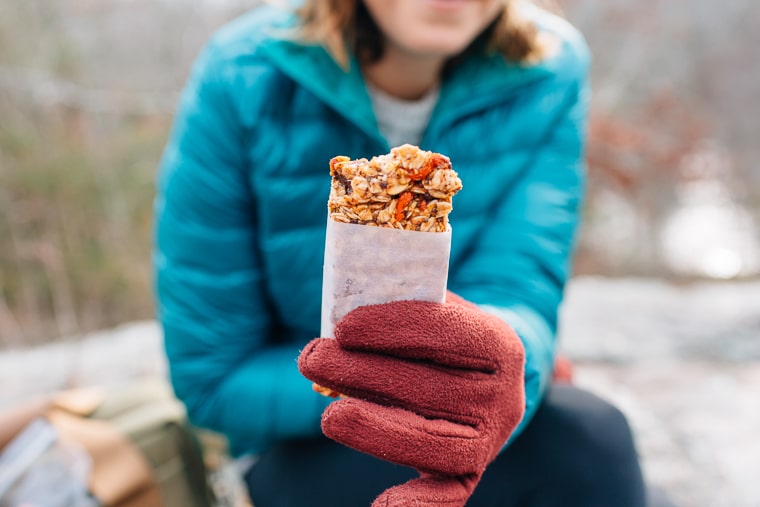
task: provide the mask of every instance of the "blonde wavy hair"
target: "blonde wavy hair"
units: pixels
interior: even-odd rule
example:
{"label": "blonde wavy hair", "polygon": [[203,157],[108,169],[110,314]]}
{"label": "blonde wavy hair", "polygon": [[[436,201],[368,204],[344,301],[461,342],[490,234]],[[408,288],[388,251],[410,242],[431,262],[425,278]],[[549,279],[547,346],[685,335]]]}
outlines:
{"label": "blonde wavy hair", "polygon": [[[375,62],[382,56],[384,44],[382,33],[375,23],[361,0],[306,0],[304,4],[298,11],[302,23],[297,35],[303,41],[323,45],[332,56],[342,67],[347,68],[349,59],[348,51],[353,51],[362,62]],[[521,15],[517,4],[527,0],[503,0],[504,6],[500,15],[484,32],[473,45],[479,42],[481,47],[499,52],[508,60],[516,63],[531,64],[543,60],[551,50],[552,43],[538,30],[534,24]],[[542,1],[542,6],[557,11],[554,7]]]}

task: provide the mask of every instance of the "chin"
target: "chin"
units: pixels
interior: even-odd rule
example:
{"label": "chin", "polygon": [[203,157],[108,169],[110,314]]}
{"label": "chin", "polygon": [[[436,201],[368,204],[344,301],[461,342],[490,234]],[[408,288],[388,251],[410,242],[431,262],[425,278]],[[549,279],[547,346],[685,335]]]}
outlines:
{"label": "chin", "polygon": [[471,37],[459,37],[449,34],[433,34],[429,35],[423,35],[408,43],[406,48],[409,52],[423,56],[428,56],[448,58],[456,56],[465,50],[471,42]]}

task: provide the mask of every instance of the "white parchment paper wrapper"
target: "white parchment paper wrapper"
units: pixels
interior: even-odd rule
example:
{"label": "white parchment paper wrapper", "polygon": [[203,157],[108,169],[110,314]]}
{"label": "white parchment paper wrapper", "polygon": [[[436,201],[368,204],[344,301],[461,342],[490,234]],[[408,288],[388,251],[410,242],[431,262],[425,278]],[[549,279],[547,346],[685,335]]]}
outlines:
{"label": "white parchment paper wrapper", "polygon": [[417,300],[443,303],[445,301],[451,240],[451,230],[444,232],[419,232],[336,222],[328,218],[327,222],[323,279],[321,323],[321,337],[332,337],[336,322],[351,310],[364,305],[377,304],[398,300]]}

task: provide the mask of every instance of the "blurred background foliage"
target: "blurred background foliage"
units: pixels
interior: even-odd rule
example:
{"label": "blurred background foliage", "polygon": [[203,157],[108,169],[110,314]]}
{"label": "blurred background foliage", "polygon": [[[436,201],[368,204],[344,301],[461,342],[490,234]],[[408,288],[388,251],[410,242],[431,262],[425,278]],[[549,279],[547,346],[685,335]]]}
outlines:
{"label": "blurred background foliage", "polygon": [[[222,23],[254,5],[256,0],[0,0],[0,348],[33,344],[153,316],[150,264],[151,220],[155,173],[179,92],[194,56],[210,33]],[[760,208],[760,145],[757,141],[760,122],[756,102],[760,85],[760,65],[756,65],[760,34],[749,24],[760,15],[760,4],[753,0],[674,2],[670,0],[566,0],[558,4],[563,13],[585,33],[594,54],[594,86],[589,145],[589,193],[576,261],[576,273],[612,276],[656,276],[679,280],[755,277],[760,267],[756,225]]]}

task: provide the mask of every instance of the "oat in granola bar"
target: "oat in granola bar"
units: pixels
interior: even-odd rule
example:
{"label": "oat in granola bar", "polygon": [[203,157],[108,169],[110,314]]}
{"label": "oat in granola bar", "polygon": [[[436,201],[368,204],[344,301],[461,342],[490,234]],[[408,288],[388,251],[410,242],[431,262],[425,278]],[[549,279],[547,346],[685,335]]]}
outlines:
{"label": "oat in granola bar", "polygon": [[343,155],[330,160],[330,173],[332,177],[332,185],[328,204],[329,216],[333,221],[373,226],[430,232],[442,232],[448,229],[448,215],[452,209],[451,199],[462,187],[461,180],[452,168],[449,158],[437,153],[422,150],[415,146],[407,144],[392,149],[389,154],[374,157],[370,160],[364,159],[351,160]]}

